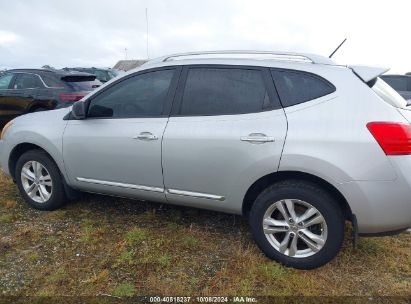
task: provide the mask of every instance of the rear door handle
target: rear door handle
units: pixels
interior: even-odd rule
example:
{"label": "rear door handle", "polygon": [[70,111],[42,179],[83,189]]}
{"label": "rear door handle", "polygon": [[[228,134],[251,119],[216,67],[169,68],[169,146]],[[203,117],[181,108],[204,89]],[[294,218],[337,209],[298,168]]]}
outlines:
{"label": "rear door handle", "polygon": [[150,132],[141,132],[140,134],[135,137],[132,138],[134,139],[150,141],[154,140],[158,140],[158,137]]}
{"label": "rear door handle", "polygon": [[243,141],[253,143],[262,143],[273,142],[275,141],[274,137],[270,137],[262,133],[252,133],[247,136],[239,138]]}

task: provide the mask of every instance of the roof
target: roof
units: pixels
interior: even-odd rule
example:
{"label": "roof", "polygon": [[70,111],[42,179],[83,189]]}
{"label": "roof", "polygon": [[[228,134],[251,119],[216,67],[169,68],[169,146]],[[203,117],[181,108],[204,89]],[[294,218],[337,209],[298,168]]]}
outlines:
{"label": "roof", "polygon": [[142,65],[148,61],[146,60],[120,60],[114,65],[113,69],[121,70],[124,71],[128,71],[132,69],[136,68]]}
{"label": "roof", "polygon": [[11,70],[7,70],[7,72],[19,72],[46,73],[53,73],[63,77],[64,76],[95,76],[92,74],[83,72],[75,71],[69,71],[58,69],[9,69]]}

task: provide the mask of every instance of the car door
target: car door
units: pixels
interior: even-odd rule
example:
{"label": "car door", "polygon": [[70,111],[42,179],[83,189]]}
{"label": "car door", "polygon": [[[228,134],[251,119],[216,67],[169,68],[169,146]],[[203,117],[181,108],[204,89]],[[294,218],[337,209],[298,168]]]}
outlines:
{"label": "car door", "polygon": [[174,203],[236,213],[240,213],[244,196],[249,187],[262,176],[277,171],[286,134],[287,126],[286,118],[274,88],[272,79],[267,69],[255,67],[221,66],[200,66],[184,67],[172,113],[164,135],[163,144],[163,169],[167,200]]}
{"label": "car door", "polygon": [[161,143],[171,107],[171,101],[178,77],[178,70],[171,68],[166,68],[146,71],[123,78],[91,96],[87,102],[88,106],[87,118],[83,120],[69,120],[63,138],[63,157],[70,184],[77,188],[85,191],[148,199],[159,201],[165,201],[164,188],[161,161]]}

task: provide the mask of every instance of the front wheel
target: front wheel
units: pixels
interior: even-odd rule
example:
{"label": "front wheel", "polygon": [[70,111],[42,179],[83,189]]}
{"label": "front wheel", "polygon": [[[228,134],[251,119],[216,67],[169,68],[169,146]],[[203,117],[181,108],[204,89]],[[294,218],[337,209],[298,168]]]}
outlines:
{"label": "front wheel", "polygon": [[33,207],[40,210],[54,210],[60,207],[65,203],[66,197],[62,178],[59,169],[52,159],[44,152],[40,150],[32,150],[25,153],[19,158],[17,162],[15,175],[18,187],[23,197],[28,204]]}
{"label": "front wheel", "polygon": [[341,208],[334,198],[327,192],[314,184],[302,181],[283,181],[269,187],[258,196],[251,210],[249,220],[254,239],[266,256],[288,266],[300,269],[311,269],[319,267],[325,264],[335,257],[341,247],[344,237],[345,222]]}

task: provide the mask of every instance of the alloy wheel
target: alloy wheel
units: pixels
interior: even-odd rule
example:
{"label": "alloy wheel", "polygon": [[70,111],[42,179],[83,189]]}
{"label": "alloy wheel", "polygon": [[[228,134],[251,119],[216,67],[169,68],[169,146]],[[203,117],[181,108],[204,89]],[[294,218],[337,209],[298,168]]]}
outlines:
{"label": "alloy wheel", "polygon": [[53,184],[51,176],[47,169],[40,162],[34,161],[27,161],[23,166],[21,172],[21,179],[23,188],[27,195],[34,201],[38,203],[45,203],[51,198],[53,188]]}
{"label": "alloy wheel", "polygon": [[323,248],[327,240],[328,228],[325,220],[322,214],[317,209],[307,202],[296,199],[283,199],[272,204],[267,210],[264,215],[263,222],[263,228],[265,236],[271,245],[279,252],[287,256],[295,258],[303,258],[314,255]]}

